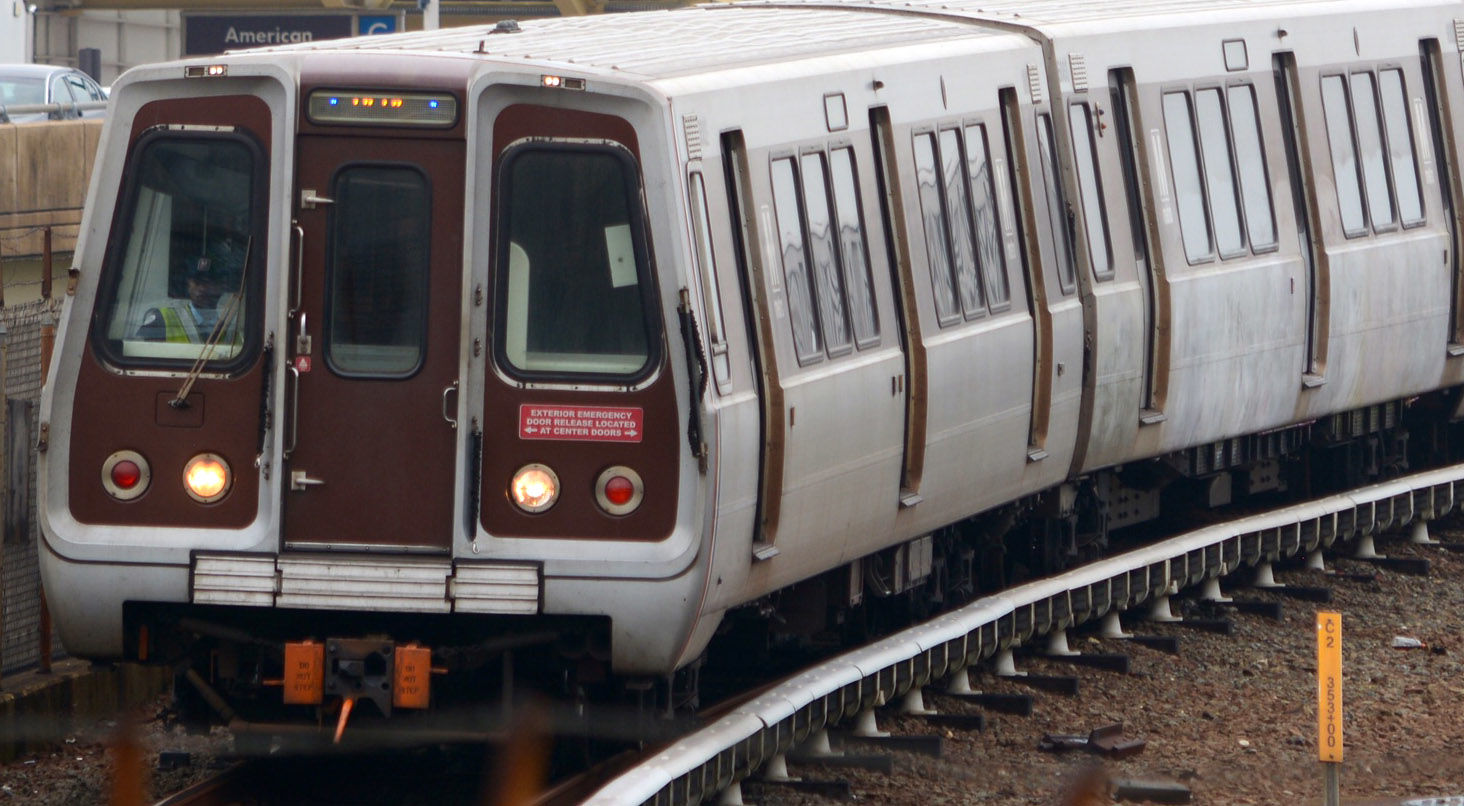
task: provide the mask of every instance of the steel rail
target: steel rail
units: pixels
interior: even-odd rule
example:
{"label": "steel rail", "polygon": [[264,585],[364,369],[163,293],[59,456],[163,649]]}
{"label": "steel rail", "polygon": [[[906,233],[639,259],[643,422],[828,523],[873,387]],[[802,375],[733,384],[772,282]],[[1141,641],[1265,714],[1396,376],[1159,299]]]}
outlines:
{"label": "steel rail", "polygon": [[684,738],[605,785],[585,802],[599,806],[630,804],[673,806],[697,803],[740,782],[779,754],[784,754],[816,732],[901,697],[914,686],[922,686],[1031,640],[1239,570],[1364,538],[1420,520],[1433,521],[1454,509],[1464,487],[1464,463],[1205,527],[1050,577],[1013,587],[826,662],[785,681]]}

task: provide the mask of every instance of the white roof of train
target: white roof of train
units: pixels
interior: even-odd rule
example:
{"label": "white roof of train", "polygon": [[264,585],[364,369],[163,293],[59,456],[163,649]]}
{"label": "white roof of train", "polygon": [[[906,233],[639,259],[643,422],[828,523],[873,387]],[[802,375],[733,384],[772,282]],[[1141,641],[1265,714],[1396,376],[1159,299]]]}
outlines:
{"label": "white roof of train", "polygon": [[[643,79],[672,78],[754,65],[976,38],[1010,36],[1013,28],[1033,28],[1050,35],[1094,34],[1128,30],[1161,30],[1179,26],[1247,19],[1300,18],[1323,14],[1397,13],[1408,9],[1463,8],[1456,0],[1050,0],[745,0],[673,10],[524,20],[513,33],[482,26],[315,42],[256,49],[249,52],[356,51],[411,52],[573,65],[587,71],[633,75]],[[969,24],[977,20],[996,24],[984,29]]]}
{"label": "white roof of train", "polygon": [[432,51],[508,60],[554,62],[648,78],[674,77],[771,62],[869,51],[896,45],[907,46],[962,39],[1010,36],[997,31],[980,31],[961,21],[911,15],[874,14],[857,10],[740,8],[733,12],[726,6],[705,6],[669,11],[523,20],[517,33],[496,32],[491,25],[307,43],[256,50],[274,52],[373,50],[392,51]]}
{"label": "white roof of train", "polygon": [[816,6],[877,9],[898,13],[947,15],[1032,27],[1044,30],[1081,28],[1085,31],[1136,30],[1172,27],[1210,21],[1359,13],[1371,11],[1401,11],[1413,8],[1459,7],[1457,0],[746,0],[742,5]]}

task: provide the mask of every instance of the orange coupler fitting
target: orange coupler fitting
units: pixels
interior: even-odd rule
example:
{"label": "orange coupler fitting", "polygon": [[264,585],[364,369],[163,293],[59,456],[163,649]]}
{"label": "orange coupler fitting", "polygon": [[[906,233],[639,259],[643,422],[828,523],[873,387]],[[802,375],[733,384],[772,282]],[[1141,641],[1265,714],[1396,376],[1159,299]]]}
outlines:
{"label": "orange coupler fitting", "polygon": [[323,644],[309,640],[301,642],[293,642],[285,644],[284,659],[284,681],[283,702],[288,705],[318,705],[323,701],[325,648]]}
{"label": "orange coupler fitting", "polygon": [[429,706],[431,666],[431,649],[413,644],[397,646],[395,650],[393,689],[393,708],[425,709]]}

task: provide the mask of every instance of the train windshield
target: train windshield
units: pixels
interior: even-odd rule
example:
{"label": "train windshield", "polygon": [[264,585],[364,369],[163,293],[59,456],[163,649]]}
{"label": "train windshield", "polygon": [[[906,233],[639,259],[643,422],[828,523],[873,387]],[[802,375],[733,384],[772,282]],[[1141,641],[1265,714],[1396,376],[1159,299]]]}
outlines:
{"label": "train windshield", "polygon": [[260,156],[251,142],[239,136],[163,135],[142,139],[132,157],[116,238],[109,248],[105,297],[99,309],[103,351],[120,364],[146,364],[204,361],[227,365],[244,353],[250,313],[245,289],[255,284],[247,279],[252,267],[262,266],[263,246],[259,233]]}
{"label": "train windshield", "polygon": [[540,376],[638,376],[651,368],[655,342],[649,316],[650,286],[636,166],[632,157],[620,147],[599,144],[538,142],[510,147],[499,166],[497,275],[498,307],[496,343],[500,362],[512,374]]}

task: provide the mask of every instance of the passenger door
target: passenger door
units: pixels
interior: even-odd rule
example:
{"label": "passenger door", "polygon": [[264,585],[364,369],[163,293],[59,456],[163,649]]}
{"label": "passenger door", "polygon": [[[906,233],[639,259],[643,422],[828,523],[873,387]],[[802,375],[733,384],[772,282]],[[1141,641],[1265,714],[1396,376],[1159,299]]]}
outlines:
{"label": "passenger door", "polygon": [[460,324],[463,145],[453,141],[301,136],[299,143],[299,263],[291,292],[291,332],[279,351],[287,360],[287,401],[284,533],[286,548],[425,551],[448,552],[453,531],[455,424],[450,418],[457,406]]}

